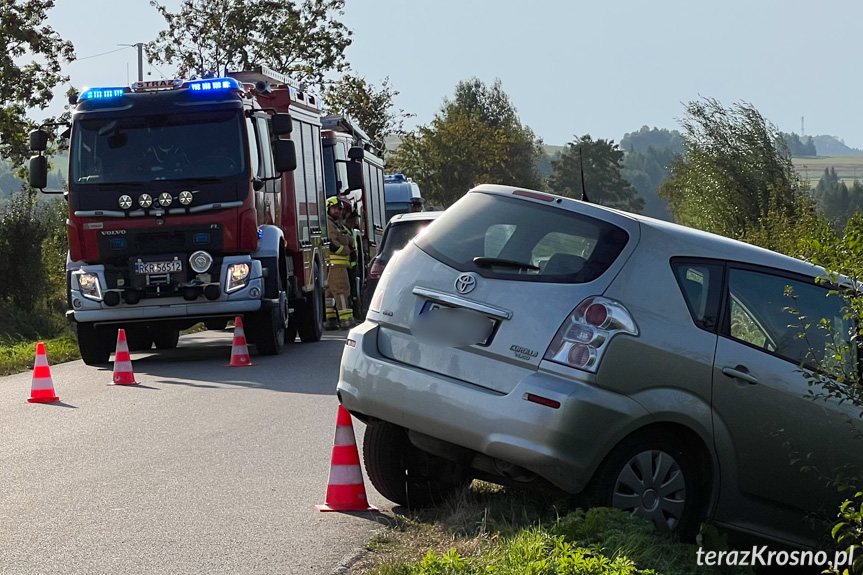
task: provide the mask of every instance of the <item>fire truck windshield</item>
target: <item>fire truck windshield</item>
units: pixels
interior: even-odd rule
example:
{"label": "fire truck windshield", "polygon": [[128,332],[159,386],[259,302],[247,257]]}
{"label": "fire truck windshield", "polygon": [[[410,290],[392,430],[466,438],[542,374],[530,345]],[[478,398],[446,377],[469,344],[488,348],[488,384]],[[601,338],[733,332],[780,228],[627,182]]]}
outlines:
{"label": "fire truck windshield", "polygon": [[70,149],[70,182],[77,184],[136,183],[157,180],[178,180],[238,176],[246,172],[245,138],[241,114],[233,109],[218,112],[120,117],[82,119],[75,124]]}

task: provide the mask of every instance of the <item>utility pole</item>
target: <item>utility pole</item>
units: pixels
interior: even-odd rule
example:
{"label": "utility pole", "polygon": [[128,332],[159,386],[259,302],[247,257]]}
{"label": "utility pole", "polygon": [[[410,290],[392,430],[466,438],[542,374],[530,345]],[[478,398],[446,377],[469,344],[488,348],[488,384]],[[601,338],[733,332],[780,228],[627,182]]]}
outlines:
{"label": "utility pole", "polygon": [[138,81],[141,82],[143,81],[143,49],[144,43],[140,43],[133,44],[119,44],[119,46],[137,47],[138,51]]}

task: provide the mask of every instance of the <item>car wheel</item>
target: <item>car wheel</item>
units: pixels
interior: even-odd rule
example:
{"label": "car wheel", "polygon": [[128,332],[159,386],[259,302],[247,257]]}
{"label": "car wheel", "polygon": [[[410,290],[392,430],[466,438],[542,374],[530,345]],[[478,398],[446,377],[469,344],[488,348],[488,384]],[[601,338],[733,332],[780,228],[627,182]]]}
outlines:
{"label": "car wheel", "polygon": [[597,505],[617,508],[652,522],[659,532],[676,535],[686,538],[696,535],[701,522],[703,495],[698,470],[697,460],[691,451],[687,451],[676,437],[666,432],[656,432],[639,436],[633,436],[621,442],[603,463],[595,476],[592,501]]}
{"label": "car wheel", "polygon": [[296,318],[296,329],[302,342],[317,342],[322,338],[325,313],[324,308],[324,291],[321,285],[321,273],[317,263],[314,263],[312,280],[314,289],[305,295],[305,300],[298,304],[295,312]]}
{"label": "car wheel", "polygon": [[367,425],[364,436],[363,449],[363,457],[366,470],[372,484],[384,497],[400,505],[411,508],[420,508],[442,503],[452,492],[468,483],[470,479],[459,472],[444,479],[440,470],[453,468],[454,464],[421,451],[411,443],[404,428],[386,422],[376,422]]}

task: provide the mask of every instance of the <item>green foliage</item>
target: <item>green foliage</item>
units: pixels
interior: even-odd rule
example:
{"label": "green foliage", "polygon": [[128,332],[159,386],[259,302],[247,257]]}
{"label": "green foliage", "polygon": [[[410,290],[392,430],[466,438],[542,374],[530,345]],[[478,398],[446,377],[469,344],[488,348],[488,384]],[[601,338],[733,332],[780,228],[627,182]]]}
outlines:
{"label": "green foliage", "polygon": [[54,336],[62,327],[60,311],[65,307],[65,265],[67,248],[65,226],[66,205],[64,201],[37,202],[36,193],[22,191],[13,194],[0,210],[0,267],[8,281],[0,282],[0,319],[0,334],[30,339]]}
{"label": "green foliage", "polygon": [[547,181],[550,189],[560,195],[582,199],[582,175],[587,195],[591,202],[633,212],[640,213],[644,207],[644,199],[637,196],[637,190],[622,176],[622,163],[624,154],[612,140],[599,139],[595,141],[588,134],[569,143],[559,158],[552,161],[553,172]]}
{"label": "green foliage", "polygon": [[505,184],[537,189],[543,187],[536,166],[542,155],[541,144],[530,128],[521,124],[515,110],[498,79],[490,88],[477,78],[458,83],[453,100],[447,99],[430,124],[419,128],[417,132],[406,136],[399,147],[387,158],[388,170],[400,172],[412,177],[420,186],[424,195],[434,203],[448,207],[474,186],[481,183]]}
{"label": "green foliage", "polygon": [[[34,342],[41,338],[33,337],[31,341],[20,341],[0,336],[0,377],[32,370],[34,363],[36,347]],[[63,336],[44,341],[48,360],[52,365],[80,358],[77,342],[72,334],[68,330]],[[4,317],[2,305],[0,305],[0,318]]]}
{"label": "green foliage", "polygon": [[793,132],[791,133],[780,133],[780,138],[782,138],[790,153],[794,157],[810,157],[817,156],[816,146],[812,137],[810,136],[804,141],[801,140],[799,135]]}
{"label": "green foliage", "polygon": [[657,196],[659,188],[670,172],[670,165],[678,155],[671,146],[656,148],[651,146],[642,151],[629,151],[624,156],[622,174],[632,185],[645,201],[643,214],[652,217],[668,221],[674,221],[667,205],[667,201]]}
{"label": "green foliage", "polygon": [[351,43],[352,33],[337,18],[343,15],[344,0],[303,0],[299,2],[270,0],[184,0],[175,14],[157,0],[151,0],[151,4],[167,22],[167,28],[161,31],[156,40],[145,47],[149,61],[175,64],[181,78],[191,74],[222,73],[227,70],[248,70],[260,65],[265,65],[300,82],[323,84],[325,74],[330,71],[341,71],[346,67],[344,51]]}
{"label": "green foliage", "polygon": [[686,117],[683,121],[686,155],[678,157],[671,165],[671,177],[662,184],[658,195],[668,200],[672,214],[679,223],[735,238],[748,237],[768,220],[781,219],[789,228],[796,228],[813,209],[811,198],[794,169],[787,148],[774,125],[768,123],[751,104],[740,103],[726,109],[715,99],[687,103]]}
{"label": "green foliage", "polygon": [[48,11],[54,6],[54,0],[5,0],[0,7],[0,39],[4,49],[0,55],[0,134],[0,157],[8,159],[16,166],[21,165],[29,154],[27,134],[33,126],[25,115],[29,109],[45,109],[51,101],[53,88],[69,79],[61,73],[61,63],[74,61],[75,57],[74,48],[70,42],[63,41],[55,31],[45,23]]}
{"label": "green foliage", "polygon": [[625,134],[620,143],[620,148],[627,153],[634,152],[645,152],[649,148],[660,149],[669,148],[673,154],[680,154],[684,153],[684,140],[682,136],[678,131],[665,129],[649,128],[645,124],[639,131]]}
{"label": "green foliage", "polygon": [[360,126],[371,138],[378,150],[385,150],[384,137],[391,134],[404,135],[404,120],[414,116],[401,109],[395,110],[392,100],[400,93],[391,87],[388,76],[383,80],[379,89],[362,78],[352,74],[346,74],[325,89],[323,96],[328,114],[346,114],[350,117],[356,119]]}
{"label": "green foliage", "polygon": [[[696,565],[696,545],[681,544],[656,533],[652,523],[615,509],[595,508],[587,511],[578,510],[559,519],[554,523],[523,528],[484,547],[480,553],[470,556],[462,556],[454,548],[444,553],[428,552],[421,561],[411,564],[387,564],[377,571],[378,575],[531,575],[558,574],[585,575],[608,575],[667,574],[684,575],[728,573],[751,574],[750,568],[726,568],[725,572],[717,568]],[[727,549],[725,542],[711,529],[702,542],[708,550],[719,550],[712,543]]]}

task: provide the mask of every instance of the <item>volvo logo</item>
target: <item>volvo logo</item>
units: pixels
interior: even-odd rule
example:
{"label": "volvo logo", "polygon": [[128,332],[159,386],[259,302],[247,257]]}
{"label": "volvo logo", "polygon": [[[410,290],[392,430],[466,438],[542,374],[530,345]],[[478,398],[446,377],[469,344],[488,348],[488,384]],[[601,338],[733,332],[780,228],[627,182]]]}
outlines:
{"label": "volvo logo", "polygon": [[465,294],[471,292],[476,286],[476,280],[474,276],[467,274],[462,274],[456,279],[455,284],[455,288],[458,293]]}

